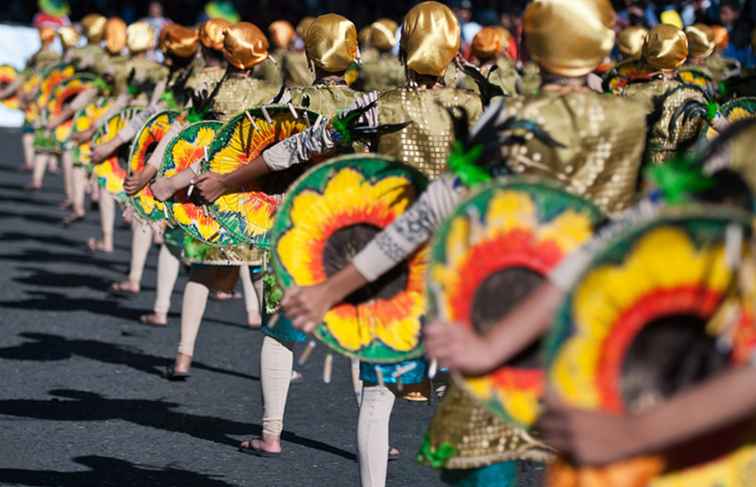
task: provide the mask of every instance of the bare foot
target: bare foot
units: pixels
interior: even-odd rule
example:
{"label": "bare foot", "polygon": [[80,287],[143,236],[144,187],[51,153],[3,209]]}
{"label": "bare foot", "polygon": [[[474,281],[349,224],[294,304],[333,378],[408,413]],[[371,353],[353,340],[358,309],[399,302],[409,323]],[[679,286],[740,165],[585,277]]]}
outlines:
{"label": "bare foot", "polygon": [[292,383],[296,383],[304,381],[304,375],[299,372],[293,369],[292,374],[291,381]]}
{"label": "bare foot", "polygon": [[63,200],[58,206],[63,209],[67,209],[73,206],[73,202],[70,200]]}
{"label": "bare foot", "polygon": [[245,452],[262,456],[278,456],[282,451],[280,440],[279,438],[265,438],[264,436],[261,438],[255,438],[241,442],[239,446],[239,450]]}
{"label": "bare foot", "polygon": [[235,292],[230,293],[222,291],[213,291],[210,296],[210,299],[218,301],[225,301],[237,299],[241,299],[243,297],[241,293]]}
{"label": "bare foot", "polygon": [[394,447],[390,447],[389,449],[388,458],[389,461],[394,461],[399,459],[400,457],[400,453],[401,453],[399,449]]}
{"label": "bare foot", "polygon": [[159,327],[163,327],[167,326],[167,317],[165,314],[161,314],[153,312],[153,313],[140,316],[140,322],[146,325],[150,326]]}
{"label": "bare foot", "polygon": [[74,223],[81,221],[85,219],[85,214],[81,214],[73,213],[63,218],[62,222],[64,226],[68,226]]}
{"label": "bare foot", "polygon": [[110,292],[114,294],[129,295],[137,295],[140,291],[140,284],[136,283],[127,280],[125,281],[117,282],[112,284],[110,288]]}
{"label": "bare foot", "polygon": [[113,249],[112,244],[108,246],[103,241],[94,239],[95,238],[90,238],[87,243],[88,249],[92,252],[97,252],[112,253]]}
{"label": "bare foot", "polygon": [[180,353],[177,353],[173,370],[177,374],[188,374],[191,368],[192,356]]}
{"label": "bare foot", "polygon": [[40,191],[42,188],[42,184],[30,183],[24,187],[25,190],[35,192]]}

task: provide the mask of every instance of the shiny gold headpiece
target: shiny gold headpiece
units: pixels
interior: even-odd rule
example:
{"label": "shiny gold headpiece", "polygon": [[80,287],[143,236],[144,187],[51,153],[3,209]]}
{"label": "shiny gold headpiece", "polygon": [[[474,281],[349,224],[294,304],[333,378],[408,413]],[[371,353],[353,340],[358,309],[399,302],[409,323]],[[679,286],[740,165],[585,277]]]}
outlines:
{"label": "shiny gold headpiece", "polygon": [[353,23],[344,17],[334,14],[327,14],[315,18],[307,30],[304,38],[306,55],[311,63],[316,67],[330,73],[337,73],[343,71],[357,59],[358,53],[358,42],[356,28]]}
{"label": "shiny gold headpiece", "polygon": [[199,33],[199,39],[201,43],[205,48],[217,51],[223,51],[225,33],[233,24],[221,18],[214,18],[206,21],[200,26]]}
{"label": "shiny gold headpiece", "polygon": [[369,31],[369,45],[381,51],[388,51],[394,48],[396,44],[396,32],[398,28],[398,24],[394,21],[390,19],[384,18],[385,19],[380,19],[372,24]]}
{"label": "shiny gold headpiece", "polygon": [[155,47],[156,39],[156,34],[154,28],[148,23],[143,21],[139,21],[128,26],[127,31],[127,45],[130,52],[134,54],[145,52]]}
{"label": "shiny gold headpiece", "polygon": [[60,37],[63,47],[67,49],[75,47],[78,45],[80,38],[80,34],[74,27],[70,26],[63,26],[58,29],[58,36]]}
{"label": "shiny gold headpiece", "polygon": [[186,27],[176,23],[169,23],[161,29],[159,45],[161,50],[170,56],[181,58],[190,58],[195,55],[199,47],[198,29]]}
{"label": "shiny gold headpiece", "polygon": [[711,31],[716,47],[720,49],[724,49],[728,47],[729,41],[729,34],[726,28],[720,25],[713,25],[708,27]]}
{"label": "shiny gold headpiece", "polygon": [[54,41],[56,34],[55,28],[49,27],[41,27],[38,31],[41,44],[46,45]]}
{"label": "shiny gold headpiece", "polygon": [[660,24],[651,29],[646,38],[642,52],[642,58],[645,63],[654,69],[663,70],[670,70],[678,68],[686,61],[688,54],[688,41],[684,32],[680,29],[674,26],[666,24]]}
{"label": "shiny gold headpiece", "polygon": [[267,39],[262,31],[256,25],[246,22],[240,22],[231,26],[225,33],[223,48],[223,54],[227,62],[238,69],[243,70],[248,70],[267,59],[269,46]]}
{"label": "shiny gold headpiece", "polygon": [[105,24],[105,38],[106,50],[112,55],[117,55],[121,53],[126,46],[127,32],[127,25],[120,17],[110,17]]}
{"label": "shiny gold headpiece", "polygon": [[686,28],[685,32],[688,42],[688,54],[690,58],[703,58],[708,57],[712,53],[716,46],[714,40],[714,34],[708,26],[701,24],[695,24]]}
{"label": "shiny gold headpiece", "polygon": [[285,20],[279,20],[270,24],[268,29],[272,43],[276,48],[285,49],[289,47],[296,34],[295,30],[291,23]]}
{"label": "shiny gold headpiece", "polygon": [[312,23],[316,19],[313,17],[308,17],[310,16],[302,18],[296,27],[296,32],[298,36],[302,39],[304,39],[306,35],[307,31]]}
{"label": "shiny gold headpiece", "polygon": [[417,5],[410,10],[405,17],[402,28],[401,41],[401,52],[407,69],[421,75],[434,76],[438,77],[443,76],[449,65],[453,61],[459,50],[461,44],[460,29],[459,24],[454,14],[446,5],[433,1],[426,1]]}
{"label": "shiny gold headpiece", "polygon": [[649,30],[639,26],[632,26],[624,29],[620,32],[617,38],[617,42],[618,48],[622,55],[627,59],[636,59],[640,58],[645,40]]}
{"label": "shiny gold headpiece", "polygon": [[595,70],[610,52],[614,45],[615,35],[612,29],[617,15],[608,0],[536,0],[528,5],[523,18],[523,26],[527,46],[532,58],[547,71],[557,75],[569,77],[578,77],[586,75]]}
{"label": "shiny gold headpiece", "polygon": [[497,57],[502,50],[501,39],[500,33],[493,27],[484,27],[474,37],[471,47],[472,54],[480,61],[487,61]]}
{"label": "shiny gold headpiece", "polygon": [[81,25],[85,36],[90,44],[96,44],[102,41],[107,20],[104,16],[97,14],[90,14],[81,19]]}

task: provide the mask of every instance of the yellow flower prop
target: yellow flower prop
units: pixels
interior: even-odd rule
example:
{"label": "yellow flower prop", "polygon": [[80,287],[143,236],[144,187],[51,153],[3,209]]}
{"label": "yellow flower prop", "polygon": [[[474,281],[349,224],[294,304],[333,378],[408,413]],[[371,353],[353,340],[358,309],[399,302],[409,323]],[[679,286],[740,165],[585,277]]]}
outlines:
{"label": "yellow flower prop", "polygon": [[[408,208],[415,196],[415,182],[404,167],[391,162],[363,156],[353,156],[353,163],[348,156],[320,166],[301,179],[296,188],[291,190],[284,207],[279,213],[276,228],[284,227],[274,246],[275,255],[292,284],[307,286],[319,284],[335,271],[326,259],[333,237],[356,228],[367,229],[368,239],[390,224]],[[412,256],[407,264],[406,283],[390,296],[382,295],[358,302],[347,301],[336,306],[326,313],[323,326],[316,334],[328,344],[348,355],[359,356],[371,347],[371,359],[388,362],[402,360],[401,355],[419,350],[421,318],[425,310],[424,281],[427,253],[425,249]],[[377,167],[394,169],[393,173],[374,179],[369,174],[378,174]]]}
{"label": "yellow flower prop", "polygon": [[732,271],[727,267],[723,244],[709,245],[699,249],[683,229],[670,226],[662,226],[650,231],[637,241],[622,265],[606,265],[593,269],[583,278],[575,291],[572,304],[576,333],[560,352],[552,369],[552,380],[565,399],[574,406],[592,409],[599,408],[619,412],[624,409],[619,389],[624,353],[632,340],[645,324],[658,317],[682,313],[693,314],[705,318],[710,316],[720,302],[732,278]]}
{"label": "yellow flower prop", "polygon": [[[496,183],[501,185],[485,189],[460,205],[454,215],[440,232],[434,248],[432,270],[432,289],[441,318],[450,323],[472,329],[476,297],[489,278],[509,269],[525,269],[541,276],[547,275],[568,255],[592,238],[594,225],[598,212],[586,202],[560,191],[540,186],[508,186],[504,183]],[[535,421],[538,411],[538,402],[543,393],[544,373],[539,369],[515,366],[502,367],[485,376],[475,377],[458,377],[464,387],[506,420],[529,426]],[[551,219],[543,218],[544,208],[551,203],[555,208]]]}

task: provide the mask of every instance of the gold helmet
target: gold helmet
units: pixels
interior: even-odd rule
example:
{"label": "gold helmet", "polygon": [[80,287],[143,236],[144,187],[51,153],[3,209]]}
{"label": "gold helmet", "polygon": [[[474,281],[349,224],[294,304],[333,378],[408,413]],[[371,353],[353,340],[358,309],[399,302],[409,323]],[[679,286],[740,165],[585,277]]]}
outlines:
{"label": "gold helmet", "polygon": [[677,27],[666,24],[660,24],[650,30],[645,40],[642,52],[642,58],[645,63],[653,68],[661,70],[670,70],[678,68],[686,61],[688,54],[688,41],[684,32]]}
{"label": "gold helmet", "polygon": [[105,27],[107,20],[104,16],[97,14],[90,14],[81,19],[81,25],[85,36],[90,44],[98,44],[103,40]]}
{"label": "gold helmet", "polygon": [[334,14],[327,14],[315,18],[307,30],[304,40],[307,58],[316,67],[330,73],[342,72],[358,58],[358,47],[357,30],[353,23],[344,17]]}
{"label": "gold helmet", "polygon": [[55,29],[51,27],[43,26],[38,29],[39,38],[42,45],[47,45],[54,41],[57,34],[56,33]]}
{"label": "gold helmet", "polygon": [[694,58],[708,57],[714,50],[716,46],[714,39],[714,35],[712,31],[708,26],[701,24],[694,24],[686,28],[685,32],[688,42],[688,53],[689,57]]}
{"label": "gold helmet", "polygon": [[186,27],[176,23],[170,23],[163,27],[160,34],[159,46],[163,52],[171,56],[179,58],[190,58],[195,55],[199,47],[198,29]]}
{"label": "gold helmet", "polygon": [[495,27],[484,27],[476,34],[471,45],[471,51],[474,57],[481,61],[487,61],[496,58],[502,50],[502,39],[500,34]]}
{"label": "gold helmet", "polygon": [[226,20],[219,18],[214,18],[206,21],[200,26],[199,33],[199,39],[201,43],[205,48],[219,51],[223,50],[224,39],[226,31],[233,25]]}
{"label": "gold helmet", "polygon": [[613,30],[616,14],[609,0],[536,0],[528,5],[523,18],[523,29],[525,34],[527,47],[533,59],[547,71],[557,75],[572,77],[579,77],[589,74],[598,67],[614,47],[615,35]]}
{"label": "gold helmet", "polygon": [[368,45],[382,51],[388,51],[394,48],[396,44],[396,32],[398,28],[398,24],[394,21],[390,19],[384,18],[373,23],[370,27]]}
{"label": "gold helmet", "polygon": [[435,1],[426,1],[415,6],[405,16],[402,28],[401,43],[401,51],[406,67],[417,74],[438,77],[443,76],[449,65],[458,53],[461,44],[460,27],[456,17],[448,7]]}
{"label": "gold helmet", "polygon": [[126,46],[127,34],[127,25],[120,17],[111,17],[106,22],[104,30],[106,49],[111,55],[116,55],[121,53]]}
{"label": "gold helmet", "polygon": [[130,52],[134,54],[145,52],[155,47],[156,36],[154,28],[148,23],[143,21],[139,21],[128,26],[127,31],[127,45]]}
{"label": "gold helmet", "polygon": [[720,49],[724,49],[728,47],[729,41],[729,34],[726,28],[720,25],[713,25],[709,27],[711,31],[716,47]]}
{"label": "gold helmet", "polygon": [[248,70],[264,61],[268,58],[268,51],[269,45],[267,39],[262,31],[258,27],[253,24],[245,22],[240,22],[231,26],[225,33],[223,48],[223,53],[227,62],[238,69],[243,70]]}
{"label": "gold helmet", "polygon": [[622,30],[617,37],[617,42],[618,48],[622,55],[627,59],[636,59],[640,58],[645,40],[649,30],[639,26],[631,26]]}
{"label": "gold helmet", "polygon": [[270,24],[269,28],[268,28],[272,44],[277,48],[282,49],[288,48],[296,35],[294,28],[291,23],[285,20],[278,20]]}
{"label": "gold helmet", "polygon": [[312,23],[316,18],[308,16],[301,19],[296,28],[296,32],[298,36],[302,39],[304,39],[306,35],[307,31]]}
{"label": "gold helmet", "polygon": [[58,29],[58,35],[64,48],[72,48],[77,46],[81,37],[79,32],[75,28],[71,26],[63,26]]}

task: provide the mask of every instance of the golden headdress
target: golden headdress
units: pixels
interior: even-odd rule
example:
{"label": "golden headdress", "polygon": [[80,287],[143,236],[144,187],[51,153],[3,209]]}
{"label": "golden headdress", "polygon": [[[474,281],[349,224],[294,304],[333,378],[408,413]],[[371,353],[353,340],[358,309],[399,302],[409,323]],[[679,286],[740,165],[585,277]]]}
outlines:
{"label": "golden headdress", "polygon": [[359,30],[358,35],[359,45],[364,48],[370,47],[370,36],[371,38],[372,25],[369,25]]}
{"label": "golden headdress", "polygon": [[547,71],[561,76],[574,77],[584,76],[595,70],[610,52],[614,45],[615,35],[612,29],[616,18],[616,14],[609,0],[536,0],[528,5],[523,18],[523,26],[527,46],[532,58]]}
{"label": "golden headdress", "polygon": [[617,41],[618,49],[626,59],[636,59],[640,58],[645,40],[645,39],[648,34],[648,30],[640,26],[631,26],[622,30],[617,37]]}
{"label": "golden headdress", "polygon": [[106,22],[104,30],[106,49],[111,55],[117,55],[121,53],[126,46],[127,34],[127,25],[120,17],[111,17]]}
{"label": "golden headdress", "polygon": [[47,45],[54,41],[56,34],[55,28],[45,26],[38,29],[39,38],[42,45]]}
{"label": "golden headdress", "polygon": [[127,31],[127,44],[129,51],[133,54],[141,53],[149,50],[155,47],[156,36],[154,28],[148,23],[143,21],[139,21],[128,26]]}
{"label": "golden headdress", "polygon": [[80,38],[80,34],[74,27],[70,26],[63,26],[58,29],[58,36],[60,37],[63,47],[67,49],[75,47],[78,45]]}
{"label": "golden headdress", "polygon": [[225,33],[233,24],[221,18],[214,18],[206,21],[200,26],[199,33],[199,39],[201,43],[205,48],[219,51],[223,50]]}
{"label": "golden headdress", "polygon": [[499,37],[501,48],[503,52],[509,52],[510,45],[512,42],[513,37],[509,30],[502,26],[493,26],[493,28],[496,32]]}
{"label": "golden headdress", "polygon": [[296,35],[294,28],[291,23],[285,20],[277,20],[270,24],[268,31],[269,31],[272,44],[277,48],[284,49],[288,48]]}
{"label": "golden headdress", "polygon": [[713,25],[708,27],[711,30],[714,42],[717,48],[722,49],[728,48],[729,40],[729,34],[726,28],[720,25]]}
{"label": "golden headdress", "polygon": [[688,42],[688,55],[692,58],[708,57],[712,53],[716,46],[714,40],[714,34],[708,26],[701,24],[695,24],[686,28],[685,32]]}
{"label": "golden headdress", "polygon": [[435,76],[439,77],[444,75],[449,65],[458,53],[461,44],[460,29],[457,19],[451,10],[443,4],[433,1],[426,1],[417,5],[410,10],[405,17],[402,28],[401,43],[401,51],[406,67],[410,70],[421,75]]}
{"label": "golden headdress", "polygon": [[198,29],[186,27],[176,23],[169,23],[161,29],[159,45],[161,50],[168,55],[179,58],[189,58],[195,55],[199,47]]}
{"label": "golden headdress", "polygon": [[225,33],[223,48],[223,53],[227,62],[238,69],[243,70],[247,70],[264,61],[268,58],[268,51],[269,45],[267,39],[262,31],[256,25],[246,22],[240,22],[231,26]]}
{"label": "golden headdress", "polygon": [[310,62],[316,67],[330,73],[335,73],[343,71],[357,59],[358,53],[358,47],[357,30],[353,23],[344,17],[334,14],[325,14],[314,19],[307,31],[304,38],[306,55]]}
{"label": "golden headdress", "polygon": [[501,39],[499,32],[493,27],[484,27],[476,34],[471,45],[471,52],[479,61],[487,61],[497,57],[502,50]]}
{"label": "golden headdress", "polygon": [[85,36],[90,44],[97,44],[101,42],[103,38],[107,20],[104,16],[97,14],[88,14],[81,21],[81,25]]}
{"label": "golden headdress", "polygon": [[314,17],[308,17],[310,16],[302,18],[296,27],[296,32],[299,37],[303,39],[305,38],[308,29],[315,19]]}
{"label": "golden headdress", "polygon": [[370,26],[369,35],[369,45],[381,51],[387,51],[392,49],[396,44],[396,32],[398,28],[398,24],[391,19],[383,18],[375,22]]}
{"label": "golden headdress", "polygon": [[653,68],[661,70],[669,70],[678,68],[685,63],[688,53],[688,41],[684,32],[680,29],[674,26],[666,24],[660,24],[651,29],[646,38],[642,52],[642,58],[645,63]]}

